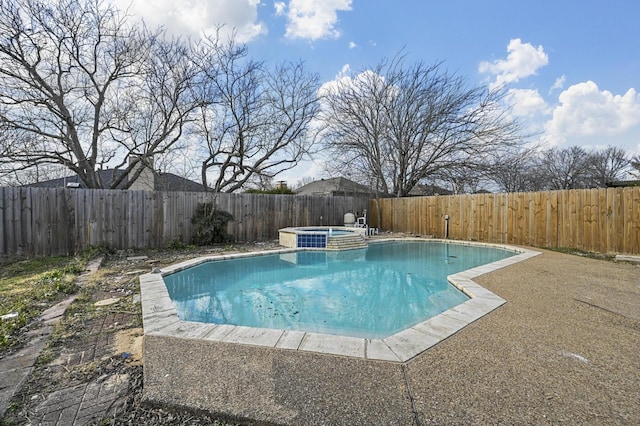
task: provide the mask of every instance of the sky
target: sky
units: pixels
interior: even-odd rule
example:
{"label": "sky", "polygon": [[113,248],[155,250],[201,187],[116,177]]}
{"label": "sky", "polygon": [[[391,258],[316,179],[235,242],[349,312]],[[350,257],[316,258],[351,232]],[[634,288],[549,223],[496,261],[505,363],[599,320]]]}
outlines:
{"label": "sky", "polygon": [[[577,145],[589,150],[611,145],[623,148],[631,155],[640,154],[640,27],[640,2],[633,0],[564,0],[560,1],[468,0],[288,0],[278,1],[244,0],[116,0],[116,4],[153,25],[164,25],[171,34],[199,37],[223,23],[228,31],[235,27],[239,41],[247,43],[251,58],[274,64],[284,61],[304,61],[310,71],[318,73],[323,83],[374,67],[385,58],[391,58],[402,50],[408,63],[421,62],[428,64],[443,62],[443,68],[465,78],[470,85],[507,85],[514,115],[542,146],[564,148]],[[322,174],[322,158],[317,158],[275,178],[293,183],[305,177],[316,177]]]}

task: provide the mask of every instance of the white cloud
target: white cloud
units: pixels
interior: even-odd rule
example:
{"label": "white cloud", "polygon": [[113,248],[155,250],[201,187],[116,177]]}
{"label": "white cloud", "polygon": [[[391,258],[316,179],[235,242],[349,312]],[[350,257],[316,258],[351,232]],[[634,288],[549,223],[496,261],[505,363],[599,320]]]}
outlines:
{"label": "white cloud", "polygon": [[516,82],[523,78],[536,74],[539,69],[548,64],[548,57],[542,46],[535,47],[529,43],[522,43],[520,38],[510,40],[507,48],[508,54],[506,59],[499,59],[492,62],[484,61],[479,64],[479,71],[482,73],[488,73],[495,76],[495,81],[491,84],[494,86]]}
{"label": "white cloud", "polygon": [[513,115],[522,117],[527,116],[532,116],[540,113],[544,114],[549,112],[548,105],[539,93],[538,90],[532,89],[509,89],[507,97],[512,107],[512,111]]}
{"label": "white cloud", "polygon": [[546,137],[554,144],[561,143],[572,137],[608,136],[624,134],[640,124],[640,96],[633,87],[623,95],[615,95],[608,91],[599,89],[594,81],[588,81],[571,86],[559,95],[559,105],[555,107],[552,119],[545,124]]}
{"label": "white cloud", "polygon": [[276,2],[274,3],[274,7],[277,16],[281,16],[284,15],[286,8],[286,3],[284,2]]}
{"label": "white cloud", "polygon": [[353,84],[353,80],[351,76],[351,69],[349,64],[345,64],[341,69],[336,76],[334,80],[328,81],[322,84],[318,90],[318,95],[321,99],[325,95],[339,91],[342,86],[344,85],[348,86]]}
{"label": "white cloud", "polygon": [[371,70],[366,70],[352,77],[351,69],[349,64],[345,64],[334,80],[326,82],[318,89],[318,96],[322,97],[323,96],[332,93],[336,93],[344,90],[355,91],[363,90],[364,91],[371,90],[372,87],[381,87],[384,85],[378,83],[384,82],[385,78]]}
{"label": "white cloud", "polygon": [[550,90],[550,93],[556,90],[559,90],[564,88],[564,84],[566,83],[566,77],[567,76],[563,75],[562,76],[556,79]]}
{"label": "white cloud", "polygon": [[286,180],[290,188],[305,178],[310,178],[317,180],[326,175],[326,163],[328,160],[321,154],[315,154],[313,159],[301,161],[298,165],[293,168],[283,172],[277,175],[277,180]]}
{"label": "white cloud", "polygon": [[349,76],[351,72],[351,68],[349,64],[344,64],[337,76],[338,78],[346,76]]}
{"label": "white cloud", "polygon": [[349,49],[353,49],[357,47],[357,44],[355,42],[351,41],[349,43]]}
{"label": "white cloud", "polygon": [[287,14],[288,22],[285,36],[292,39],[300,38],[303,39],[316,40],[326,38],[337,38],[342,34],[336,27],[338,20],[337,11],[350,11],[352,0],[290,0]]}
{"label": "white cloud", "polygon": [[180,35],[199,36],[203,34],[212,34],[219,25],[224,25],[222,36],[227,36],[235,29],[238,41],[246,42],[266,32],[266,27],[263,23],[258,21],[258,7],[261,0],[188,0],[184,2],[177,2],[173,0],[115,0],[115,5],[124,10],[128,9],[130,13],[143,19],[151,26],[163,25],[172,35]]}

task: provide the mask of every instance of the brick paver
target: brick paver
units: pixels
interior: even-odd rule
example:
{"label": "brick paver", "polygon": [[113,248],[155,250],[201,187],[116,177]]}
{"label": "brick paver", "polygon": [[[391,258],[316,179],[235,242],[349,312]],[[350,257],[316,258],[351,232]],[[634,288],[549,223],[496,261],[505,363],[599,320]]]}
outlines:
{"label": "brick paver", "polygon": [[[121,404],[129,388],[129,375],[115,373],[104,375],[87,383],[79,383],[41,395],[42,400],[31,409],[28,416],[31,424],[44,425],[84,425],[92,423],[107,416]],[[0,360],[0,373],[3,379],[0,388],[0,418],[1,420],[11,399],[20,389],[33,369],[33,364],[44,347],[47,339],[53,330],[53,326],[59,321],[69,305],[75,300],[74,296],[47,310],[41,317],[44,326],[31,333],[32,340],[23,350],[11,356]],[[52,363],[49,368],[69,371],[93,363],[109,362],[109,358],[114,355],[114,331],[130,319],[130,314],[122,313],[110,313],[87,321],[82,340],[73,349],[64,349],[57,362]],[[81,287],[87,282],[89,277],[100,265],[101,260],[88,265],[88,271],[77,278],[77,282]]]}
{"label": "brick paver", "polygon": [[129,386],[129,375],[113,374],[99,381],[82,384],[58,390],[48,395],[34,410],[31,419],[34,424],[67,425],[85,425],[106,417],[120,405],[119,400],[127,393]]}

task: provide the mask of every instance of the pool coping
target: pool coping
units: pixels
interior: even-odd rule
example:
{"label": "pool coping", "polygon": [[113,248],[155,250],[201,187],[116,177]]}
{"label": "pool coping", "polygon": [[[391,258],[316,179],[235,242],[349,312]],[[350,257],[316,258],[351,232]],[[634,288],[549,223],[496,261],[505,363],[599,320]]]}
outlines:
{"label": "pool coping", "polygon": [[406,362],[464,328],[505,303],[505,300],[473,281],[475,277],[512,265],[541,254],[535,251],[510,245],[447,240],[427,238],[385,238],[371,241],[372,244],[391,241],[422,241],[501,248],[519,253],[511,257],[470,269],[448,276],[448,281],[471,298],[467,301],[429,319],[383,339],[371,339],[289,330],[284,330],[184,321],[179,318],[162,276],[210,261],[265,255],[299,252],[307,249],[291,248],[222,255],[203,256],[178,263],[140,276],[144,336],[172,337],[266,347],[285,350],[312,352],[390,362]]}

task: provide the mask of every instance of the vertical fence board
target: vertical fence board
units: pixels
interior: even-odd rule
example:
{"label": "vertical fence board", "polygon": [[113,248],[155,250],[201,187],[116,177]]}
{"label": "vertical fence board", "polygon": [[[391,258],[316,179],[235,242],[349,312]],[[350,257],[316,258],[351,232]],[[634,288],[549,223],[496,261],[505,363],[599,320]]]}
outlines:
{"label": "vertical fence board", "polygon": [[523,241],[526,245],[530,245],[530,246],[535,244],[535,206],[534,197],[535,193],[523,193],[524,221],[524,225],[523,229],[524,233]]}
{"label": "vertical fence board", "polygon": [[[84,205],[82,201],[84,198],[86,191],[66,191],[66,193],[69,205],[73,205],[72,212],[70,215],[68,223],[72,233],[72,238],[75,242],[69,244],[70,253],[83,250],[86,246],[85,235],[83,231],[83,226],[85,223],[85,216]],[[121,226],[124,227],[126,222],[122,222]]]}
{"label": "vertical fence board", "polygon": [[578,214],[581,209],[576,198],[576,191],[570,191],[567,193],[568,197],[568,205],[569,211],[566,226],[567,226],[568,236],[565,242],[567,247],[576,247],[581,248],[579,241],[580,241],[580,232],[581,224],[578,218]]}
{"label": "vertical fence board", "polygon": [[530,220],[530,231],[532,235],[532,246],[543,246],[546,239],[545,230],[547,226],[541,226],[542,222],[546,225],[548,212],[547,203],[547,194],[543,192],[531,193],[532,198],[530,203],[532,203],[531,212],[532,216]]}
{"label": "vertical fence board", "polygon": [[494,209],[496,217],[496,222],[497,242],[502,243],[506,243],[507,222],[506,218],[507,212],[507,194],[496,194],[497,200]]}
{"label": "vertical fence board", "polygon": [[632,193],[633,205],[631,209],[633,213],[630,222],[632,245],[629,247],[628,252],[633,253],[640,253],[640,190],[635,191],[628,191]]}
{"label": "vertical fence board", "polygon": [[74,253],[73,248],[73,244],[68,241],[73,238],[74,232],[69,232],[68,225],[73,222],[73,218],[71,216],[73,213],[73,208],[69,208],[69,205],[65,190],[61,188],[57,188],[55,192],[55,198],[56,222],[49,226],[49,234],[53,238],[55,238],[56,244],[52,250],[50,246],[45,249],[47,253],[42,255],[52,255],[54,252],[69,255]]}
{"label": "vertical fence board", "polygon": [[606,252],[615,252],[617,249],[617,243],[616,239],[617,233],[616,229],[617,227],[616,202],[616,191],[606,191],[606,219],[605,223],[606,229],[606,237],[607,241],[606,246]]}
{"label": "vertical fence board", "polygon": [[605,247],[605,251],[610,251],[608,248],[609,245],[608,230],[607,224],[609,219],[607,203],[608,198],[606,188],[596,189],[598,198],[598,209],[596,219],[594,239],[598,239],[594,245],[593,251],[601,247]]}
{"label": "vertical fence board", "polygon": [[580,239],[582,246],[581,248],[585,250],[589,250],[591,239],[590,229],[591,221],[591,195],[590,191],[585,191],[582,196],[577,198],[582,202],[581,214],[579,217],[582,222],[582,226],[580,227],[582,231],[582,235]]}
{"label": "vertical fence board", "polygon": [[633,225],[632,221],[633,215],[633,196],[632,192],[625,189],[623,193],[624,211],[624,233],[623,246],[625,251],[630,250],[633,245]]}
{"label": "vertical fence board", "polygon": [[546,239],[543,246],[547,247],[551,247],[554,243],[558,241],[559,235],[558,227],[561,222],[560,213],[558,207],[558,191],[551,191],[547,192],[548,196],[548,204],[547,202],[548,215],[546,224],[547,230],[546,235]]}
{"label": "vertical fence board", "polygon": [[45,223],[46,223],[41,216],[40,212],[46,202],[39,194],[35,194],[33,193],[36,188],[32,188],[32,192],[31,197],[33,197],[32,201],[33,205],[32,204],[33,211],[29,220],[30,220],[33,234],[32,237],[33,249],[32,247],[33,252],[40,256],[47,256],[48,254],[50,245],[48,241],[50,237],[49,230],[44,227]]}
{"label": "vertical fence board", "polygon": [[584,214],[584,209],[586,194],[583,192],[579,193],[575,191],[571,191],[573,203],[575,203],[575,212],[573,224],[575,228],[575,233],[573,237],[571,247],[576,247],[584,250],[584,229],[585,225]]}
{"label": "vertical fence board", "polygon": [[9,247],[12,252],[22,256],[22,250],[20,249],[19,218],[20,205],[19,188],[12,188],[9,197],[9,203],[7,207],[8,219],[6,226],[7,226],[7,232],[9,240]]}
{"label": "vertical fence board", "polygon": [[8,192],[10,188],[0,187],[0,253],[8,253],[8,249],[7,242],[9,237],[7,234],[7,216],[5,212],[8,207],[8,203],[6,197]]}
{"label": "vertical fence board", "polygon": [[566,232],[565,228],[567,220],[567,214],[566,191],[556,191],[557,195],[558,215],[558,224],[557,229],[558,235],[556,241],[557,247],[566,247]]}
{"label": "vertical fence board", "polygon": [[32,220],[34,207],[32,204],[32,193],[31,188],[22,188],[21,191],[22,204],[21,215],[21,229],[26,253],[32,252],[34,251],[33,236],[33,225]]}
{"label": "vertical fence board", "polygon": [[586,232],[585,231],[586,248],[591,251],[596,244],[597,234],[597,220],[599,209],[597,204],[598,202],[598,196],[596,188],[591,190],[587,190],[588,194],[587,198],[588,202],[588,208],[585,209],[587,221]]}

